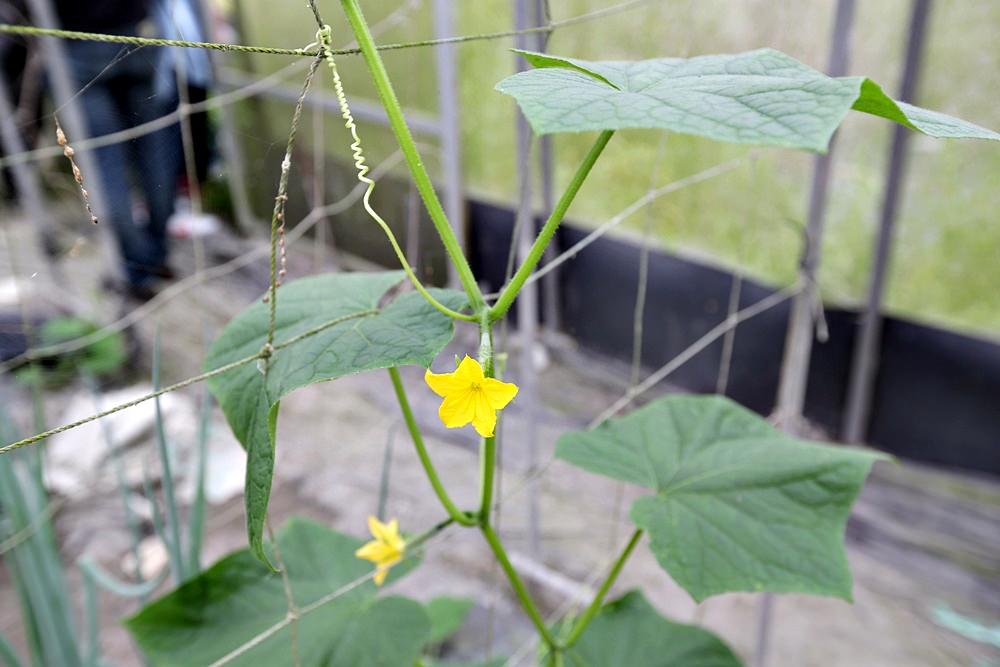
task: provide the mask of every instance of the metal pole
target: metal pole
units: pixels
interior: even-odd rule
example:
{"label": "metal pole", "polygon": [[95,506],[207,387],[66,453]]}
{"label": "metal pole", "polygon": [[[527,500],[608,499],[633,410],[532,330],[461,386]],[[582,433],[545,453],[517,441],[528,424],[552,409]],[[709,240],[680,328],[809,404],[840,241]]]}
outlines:
{"label": "metal pole", "polygon": [[[776,409],[777,417],[788,429],[797,429],[802,417],[813,337],[815,318],[815,306],[818,296],[816,277],[818,272],[832,162],[836,139],[834,134],[827,154],[815,156],[803,252],[800,265],[799,278],[805,286],[792,303]],[[849,56],[848,49],[855,4],[854,0],[838,0],[827,70],[830,76],[843,76],[847,72]]]}
{"label": "metal pole", "polygon": [[[441,129],[442,167],[444,183],[444,209],[461,247],[466,250],[466,221],[462,179],[460,133],[461,133],[456,67],[455,44],[440,44],[435,47],[436,70],[438,85],[438,110]],[[437,39],[454,36],[453,0],[433,0],[434,35]],[[458,287],[457,276],[449,263],[448,284],[453,287]]]}
{"label": "metal pole", "polygon": [[[900,125],[894,125],[883,200],[867,299],[861,322],[860,336],[853,355],[846,410],[843,426],[843,437],[846,442],[857,443],[866,439],[871,408],[874,383],[879,363],[879,350],[882,326],[881,308],[889,265],[900,194],[903,184],[910,130]],[[912,6],[909,33],[901,85],[898,99],[909,102],[914,99],[918,81],[927,23],[931,4],[931,0],[914,0]]]}
{"label": "metal pole", "polygon": [[[518,296],[517,307],[519,338],[522,346],[519,367],[519,378],[525,414],[525,426],[524,441],[527,451],[527,474],[531,474],[538,464],[537,416],[535,410],[537,401],[536,372],[533,353],[538,337],[538,285],[526,283]],[[522,260],[527,256],[533,243],[535,234],[534,213],[532,204],[531,151],[532,134],[525,117],[519,112],[517,116],[517,146],[518,164],[524,165],[526,172],[521,174],[519,180],[519,203],[514,231],[517,235],[517,255]],[[527,521],[528,551],[535,559],[541,556],[540,510],[537,484],[533,481],[528,485]],[[522,30],[529,27],[528,0],[514,0],[515,30]],[[523,36],[517,40],[519,48],[533,48],[531,41]],[[525,66],[522,58],[515,56],[515,64],[518,71],[523,70]]]}
{"label": "metal pole", "polygon": [[[45,252],[45,236],[54,232],[50,219],[46,212],[38,175],[36,162],[28,162],[11,168],[12,177],[17,186],[18,196],[28,217],[34,228],[40,248],[46,258],[50,258],[49,252]],[[27,150],[22,136],[16,122],[15,110],[2,71],[0,71],[0,136],[9,154],[23,153]]]}
{"label": "metal pole", "polygon": [[[805,286],[792,303],[775,415],[780,425],[793,435],[801,431],[818,296],[816,279],[819,266],[827,200],[836,135],[831,140],[828,152],[815,158],[808,208],[808,217],[798,279]],[[828,60],[827,72],[831,76],[844,76],[849,65],[849,46],[855,6],[854,0],[838,0]],[[776,600],[771,594],[765,594],[760,602],[754,667],[765,667],[769,648],[770,628]]]}
{"label": "metal pole", "polygon": [[[226,174],[234,208],[236,227],[245,235],[250,235],[256,227],[256,221],[250,201],[245,178],[246,173],[244,155],[234,133],[235,119],[231,105],[221,105],[220,111],[222,119],[219,127],[220,149],[226,164]],[[198,0],[203,31],[209,40],[215,41],[217,37],[212,18],[209,0]],[[208,55],[212,71],[213,82],[219,83],[218,53],[210,51]],[[234,12],[239,13],[239,0],[234,0]]]}
{"label": "metal pole", "polygon": [[[541,213],[543,220],[549,216],[554,206],[554,151],[552,137],[546,134],[538,139],[538,154],[540,177]],[[561,315],[558,288],[558,270],[554,270],[545,275],[542,280],[542,290],[544,307],[543,314],[543,321],[547,331],[554,332],[559,331],[561,324]],[[551,17],[548,13],[548,0],[535,0],[533,24],[539,26],[551,24]],[[543,255],[543,261],[547,264],[556,257],[558,250],[558,236],[547,246]],[[535,51],[545,52],[551,33],[537,33]]]}
{"label": "metal pole", "polygon": [[[539,138],[539,152],[538,156],[540,175],[542,218],[548,218],[554,206],[554,161],[552,137],[547,135]],[[547,330],[551,332],[557,332],[561,327],[561,313],[558,288],[559,270],[555,269],[546,274],[542,279],[542,289],[544,297],[544,323]],[[557,254],[558,234],[546,248],[543,254],[543,260],[545,264],[553,261]]]}

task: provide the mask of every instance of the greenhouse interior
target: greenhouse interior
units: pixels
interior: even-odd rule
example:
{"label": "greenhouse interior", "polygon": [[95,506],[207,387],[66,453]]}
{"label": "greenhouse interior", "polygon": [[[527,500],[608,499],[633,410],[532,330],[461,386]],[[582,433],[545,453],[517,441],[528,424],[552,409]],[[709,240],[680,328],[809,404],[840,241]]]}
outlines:
{"label": "greenhouse interior", "polygon": [[1000,3],[953,0],[93,0],[0,0],[0,665],[7,667],[858,667],[1000,667],[1000,48]]}

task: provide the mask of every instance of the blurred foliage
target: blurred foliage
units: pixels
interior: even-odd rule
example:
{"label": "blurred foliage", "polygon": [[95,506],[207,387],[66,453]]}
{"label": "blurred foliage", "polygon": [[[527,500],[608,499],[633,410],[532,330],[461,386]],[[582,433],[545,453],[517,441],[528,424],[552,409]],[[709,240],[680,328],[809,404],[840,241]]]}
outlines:
{"label": "blurred foliage", "polygon": [[[55,388],[66,384],[79,376],[101,379],[113,376],[122,370],[127,360],[127,348],[123,335],[119,332],[112,332],[81,348],[41,357],[38,361],[19,370],[17,374],[18,379],[28,384],[37,383],[46,388]],[[87,320],[74,317],[60,317],[45,322],[38,330],[38,347],[56,346],[93,334],[99,330],[95,324]]]}

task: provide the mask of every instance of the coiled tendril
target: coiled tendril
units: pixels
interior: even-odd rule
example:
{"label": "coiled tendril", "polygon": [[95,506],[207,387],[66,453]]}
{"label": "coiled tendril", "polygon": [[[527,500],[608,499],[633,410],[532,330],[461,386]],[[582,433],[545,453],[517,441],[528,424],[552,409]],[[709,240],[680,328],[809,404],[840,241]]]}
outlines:
{"label": "coiled tendril", "polygon": [[317,40],[320,50],[331,72],[336,95],[345,127],[350,133],[353,141],[350,146],[358,180],[367,185],[362,201],[364,209],[381,228],[387,237],[402,267],[413,286],[431,305],[444,314],[452,318],[468,321],[476,321],[475,316],[461,313],[449,308],[435,299],[423,285],[414,272],[390,227],[371,206],[370,199],[376,183],[367,176],[370,170],[363,152],[361,141],[334,58],[332,44],[332,28],[327,24],[317,32]]}

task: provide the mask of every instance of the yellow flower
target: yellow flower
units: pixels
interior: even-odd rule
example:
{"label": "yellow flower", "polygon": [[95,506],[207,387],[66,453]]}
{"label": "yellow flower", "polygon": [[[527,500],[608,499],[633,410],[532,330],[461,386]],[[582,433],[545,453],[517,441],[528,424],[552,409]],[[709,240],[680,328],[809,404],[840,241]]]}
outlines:
{"label": "yellow flower", "polygon": [[503,409],[516,395],[519,389],[516,385],[485,377],[482,367],[477,361],[466,355],[453,373],[437,374],[427,371],[425,375],[425,380],[432,390],[444,399],[439,409],[439,416],[447,428],[455,428],[465,426],[471,422],[478,433],[484,437],[493,437],[497,418],[497,411]]}
{"label": "yellow flower", "polygon": [[398,520],[394,519],[387,523],[383,523],[373,516],[369,516],[368,521],[369,529],[375,539],[367,543],[356,551],[356,557],[373,562],[376,566],[376,572],[374,576],[374,581],[379,587],[383,584],[388,574],[390,568],[401,560],[405,551],[406,543],[399,533]]}

